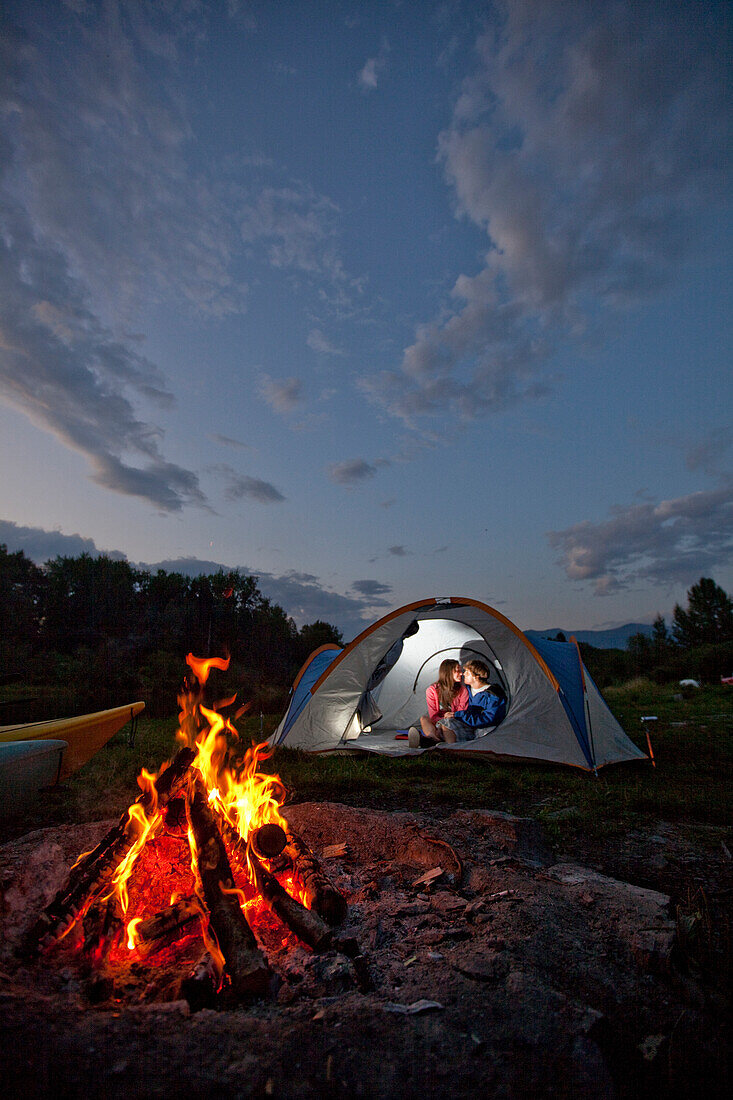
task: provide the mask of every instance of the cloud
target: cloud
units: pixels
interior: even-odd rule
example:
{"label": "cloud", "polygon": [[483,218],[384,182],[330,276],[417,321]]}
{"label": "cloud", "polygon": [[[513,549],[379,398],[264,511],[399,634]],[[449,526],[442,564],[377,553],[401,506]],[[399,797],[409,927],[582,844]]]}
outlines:
{"label": "cloud", "polygon": [[121,494],[140,497],[163,511],[178,512],[187,504],[206,504],[195,473],[165,461],[159,449],[160,429],[138,418],[130,394],[167,406],[172,400],[156,367],[136,350],[132,343],[117,339],[90,309],[84,287],[72,276],[63,253],[35,235],[23,209],[7,200],[3,209],[4,234],[0,235],[0,394],[3,400],[66,446],[87,458],[93,482]]}
{"label": "cloud", "polygon": [[42,564],[57,557],[78,557],[84,554],[94,557],[104,555],[114,560],[126,560],[125,555],[118,551],[106,551],[98,549],[93,539],[76,534],[68,535],[35,527],[21,526],[12,521],[0,520],[0,543],[5,544],[10,552],[22,551],[25,556],[38,564]]}
{"label": "cloud", "polygon": [[[108,310],[117,309],[126,301],[138,302],[170,296],[206,314],[221,316],[244,309],[247,287],[232,276],[232,241],[236,234],[231,203],[188,161],[192,132],[178,84],[184,56],[206,28],[201,16],[181,5],[162,6],[152,3],[89,5],[77,11],[44,8],[44,20],[16,5],[17,26],[10,25],[0,44],[0,70],[6,73],[1,90],[3,135],[14,156],[3,186],[25,209],[35,234],[63,253],[71,267]],[[51,48],[53,40],[63,40],[63,50]]]}
{"label": "cloud", "polygon": [[240,234],[244,244],[259,242],[267,246],[269,262],[273,268],[296,271],[313,276],[326,276],[334,282],[345,284],[349,282],[337,250],[337,219],[340,212],[338,206],[326,196],[317,194],[308,184],[293,182],[288,187],[264,187],[252,201],[242,206],[239,212]]}
{"label": "cloud", "polygon": [[362,631],[367,623],[373,621],[372,609],[375,605],[375,598],[367,596],[344,596],[323,586],[319,578],[315,575],[293,571],[279,575],[261,571],[242,565],[236,567],[194,558],[167,559],[153,564],[138,563],[140,568],[154,571],[159,568],[169,572],[177,572],[190,576],[213,573],[223,570],[226,574],[236,569],[245,574],[255,576],[261,591],[267,598],[283,607],[287,614],[292,617],[298,626],[318,620],[334,623],[348,640]]}
{"label": "cloud", "polygon": [[[361,595],[372,598],[389,594],[392,590],[392,586],[373,580],[364,579],[353,582],[351,586],[352,590],[357,591]],[[378,601],[381,603],[386,603],[386,601]]]}
{"label": "cloud", "polygon": [[363,91],[367,92],[376,90],[380,75],[385,66],[390,47],[387,41],[383,39],[378,55],[368,59],[365,63],[358,76],[359,84]]}
{"label": "cloud", "polygon": [[377,472],[377,465],[368,464],[364,459],[354,459],[332,464],[328,467],[331,479],[338,484],[346,486],[353,486],[375,476]]}
{"label": "cloud", "polygon": [[250,445],[244,442],[219,433],[210,433],[209,437],[213,442],[218,443],[224,446],[239,449],[251,449]]}
{"label": "cloud", "polygon": [[278,413],[286,413],[291,411],[302,402],[302,381],[294,377],[282,380],[273,379],[268,375],[263,375],[260,379],[258,386],[258,391],[261,397]]}
{"label": "cloud", "polygon": [[594,328],[600,336],[620,309],[640,301],[676,275],[700,228],[723,201],[731,145],[726,129],[731,114],[724,101],[727,76],[724,6],[720,0],[709,5],[609,4],[603,1],[505,0],[503,25],[478,39],[478,68],[464,84],[449,127],[439,136],[438,157],[455,199],[456,213],[486,237],[482,268],[456,278],[448,301],[434,319],[419,326],[398,370],[386,371],[362,383],[369,398],[410,423],[426,416],[483,416],[542,396],[553,386],[549,363],[559,346]]}
{"label": "cloud", "polygon": [[224,463],[211,467],[212,472],[222,474],[226,481],[226,487],[224,491],[225,498],[230,501],[238,501],[246,498],[264,504],[281,503],[286,500],[285,496],[273,485],[269,482],[241,474]]}
{"label": "cloud", "polygon": [[561,552],[559,562],[569,579],[592,583],[596,595],[605,595],[641,582],[669,585],[676,583],[688,584],[699,575],[712,575],[716,568],[729,563],[733,541],[733,482],[729,477],[718,489],[698,492],[658,503],[651,501],[613,509],[611,519],[598,523],[584,521],[564,530],[547,533],[550,545]]}
{"label": "cloud", "polygon": [[[255,577],[264,596],[283,607],[299,627],[319,619],[333,623],[349,638],[358,634],[373,617],[372,608],[387,605],[380,596],[389,592],[389,587],[368,581],[357,582],[352,588],[359,595],[353,596],[341,595],[325,587],[316,575],[293,571],[281,575],[259,571],[243,564],[233,565],[192,557],[181,557],[150,563],[142,562],[130,563],[136,567],[153,573],[158,569],[190,576],[238,571]],[[127,556],[118,551],[99,550],[93,540],[79,535],[65,535],[60,532],[21,526],[11,521],[0,520],[0,543],[6,544],[10,553],[20,550],[39,565],[58,556],[78,557],[84,552],[96,557],[103,554],[115,560],[126,561]]]}
{"label": "cloud", "polygon": [[308,347],[312,350],[318,353],[334,356],[340,356],[344,354],[343,350],[335,345],[318,329],[313,329],[309,332],[306,343]]}
{"label": "cloud", "polygon": [[204,27],[190,5],[133,4],[44,6],[44,19],[18,4],[0,40],[0,398],[89,462],[91,480],[108,490],[142,499],[162,511],[175,512],[190,504],[206,505],[195,473],[167,461],[162,451],[163,430],[137,411],[140,402],[169,407],[173,400],[158,368],[140,352],[140,339],[128,332],[124,318],[139,305],[166,299],[217,317],[243,309],[247,290],[230,275],[233,223],[230,207],[207,180],[191,171],[187,156],[191,132],[176,85],[182,56]]}
{"label": "cloud", "polygon": [[403,557],[408,556],[410,552],[402,545],[395,545],[388,548],[388,553],[393,556],[399,557]]}

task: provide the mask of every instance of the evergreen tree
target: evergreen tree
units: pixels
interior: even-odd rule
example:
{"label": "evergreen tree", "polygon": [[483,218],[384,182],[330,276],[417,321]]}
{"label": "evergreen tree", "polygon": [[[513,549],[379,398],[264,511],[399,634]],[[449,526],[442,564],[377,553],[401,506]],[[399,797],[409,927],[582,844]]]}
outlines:
{"label": "evergreen tree", "polygon": [[696,646],[728,642],[733,640],[733,603],[727,593],[710,578],[701,577],[699,582],[688,590],[688,606],[686,610],[675,604],[672,630],[675,641],[683,648],[688,649]]}

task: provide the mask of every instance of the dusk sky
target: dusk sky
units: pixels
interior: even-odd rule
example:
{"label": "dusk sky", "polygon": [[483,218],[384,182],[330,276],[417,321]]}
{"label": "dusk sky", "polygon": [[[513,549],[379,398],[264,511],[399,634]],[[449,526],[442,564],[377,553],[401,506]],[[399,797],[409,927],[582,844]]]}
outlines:
{"label": "dusk sky", "polygon": [[170,569],[240,567],[301,624],[321,617],[341,627],[347,639],[388,610],[424,596],[463,595],[486,601],[525,628],[588,628],[665,616],[703,574],[732,590],[731,546],[730,7],[724,2],[501,0],[494,3],[190,0],[4,0],[0,17],[0,541],[40,562],[59,554],[107,552]]}

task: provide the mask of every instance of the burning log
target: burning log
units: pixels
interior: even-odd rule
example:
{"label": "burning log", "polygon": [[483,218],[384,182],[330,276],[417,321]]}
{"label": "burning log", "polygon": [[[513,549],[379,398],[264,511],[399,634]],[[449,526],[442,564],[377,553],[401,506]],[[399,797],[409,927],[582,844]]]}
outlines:
{"label": "burning log", "polygon": [[294,898],[283,888],[274,875],[265,868],[255,854],[251,853],[250,858],[256,875],[256,887],[270,909],[298,938],[318,953],[332,947],[333,936],[332,930],[316,912],[307,908]]}
{"label": "burning log", "polygon": [[294,869],[303,886],[307,898],[312,908],[332,926],[341,923],[346,915],[347,903],[345,898],[324,872],[317,858],[302,838],[296,833],[289,829],[287,833],[287,853],[292,861]]}
{"label": "burning log", "polygon": [[150,917],[139,922],[135,929],[135,946],[144,953],[148,953],[147,949],[156,941],[176,931],[202,915],[202,910],[197,898],[187,897],[179,900]]}
{"label": "burning log", "polygon": [[255,855],[262,859],[272,860],[283,852],[287,844],[287,836],[284,830],[275,823],[268,823],[254,830],[250,838],[251,848]]}
{"label": "burning log", "polygon": [[192,1012],[198,1011],[204,1008],[210,1007],[215,1004],[218,985],[218,977],[213,959],[210,952],[206,951],[188,976],[181,983],[181,994],[187,1001]]}
{"label": "burning log", "polygon": [[[28,950],[34,951],[40,946],[46,948],[67,931],[87,902],[95,896],[110,877],[134,841],[130,828],[131,814],[129,809],[93,850],[80,859],[71,870],[68,880],[40,916],[28,939]],[[158,808],[164,807],[181,786],[196,755],[197,749],[182,748],[170,765],[155,781]],[[135,802],[145,809],[152,805],[152,794],[145,790]]]}
{"label": "burning log", "polygon": [[240,906],[226,850],[202,782],[197,779],[187,806],[189,822],[196,846],[196,862],[204,899],[209,915],[209,927],[224,958],[225,967],[235,993],[240,995],[265,993],[270,981],[270,971]]}
{"label": "burning log", "polygon": [[84,937],[83,949],[86,954],[94,957],[97,962],[104,953],[105,946],[123,926],[117,897],[110,896],[90,906],[82,922]]}

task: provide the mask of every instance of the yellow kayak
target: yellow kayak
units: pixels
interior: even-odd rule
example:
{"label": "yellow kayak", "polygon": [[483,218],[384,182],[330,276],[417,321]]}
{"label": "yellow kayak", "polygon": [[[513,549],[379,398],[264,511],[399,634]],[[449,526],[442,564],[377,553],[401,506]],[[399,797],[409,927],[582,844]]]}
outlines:
{"label": "yellow kayak", "polygon": [[100,749],[129,721],[138,715],[145,708],[145,702],[139,701],[124,706],[70,718],[13,725],[0,726],[0,742],[48,740],[64,740],[68,746],[64,754],[59,778],[63,779],[81,767]]}

